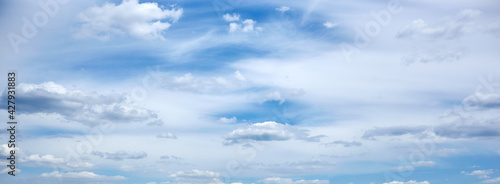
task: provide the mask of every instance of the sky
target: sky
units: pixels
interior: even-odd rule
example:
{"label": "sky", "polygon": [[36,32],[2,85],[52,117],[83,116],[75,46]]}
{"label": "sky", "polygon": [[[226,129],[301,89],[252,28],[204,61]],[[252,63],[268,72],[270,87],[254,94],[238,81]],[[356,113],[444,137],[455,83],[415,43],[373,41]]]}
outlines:
{"label": "sky", "polygon": [[[96,0],[88,1],[44,0],[0,1],[0,25],[1,101],[0,162],[0,183],[54,183],[195,184],[465,184],[500,183],[500,51],[500,2],[493,0],[466,1],[462,0],[376,0],[303,1],[295,0],[255,1],[233,0]],[[7,109],[9,72],[16,72],[16,148],[8,148],[10,138]],[[15,176],[9,175],[8,161],[11,151],[15,151],[16,163]]]}

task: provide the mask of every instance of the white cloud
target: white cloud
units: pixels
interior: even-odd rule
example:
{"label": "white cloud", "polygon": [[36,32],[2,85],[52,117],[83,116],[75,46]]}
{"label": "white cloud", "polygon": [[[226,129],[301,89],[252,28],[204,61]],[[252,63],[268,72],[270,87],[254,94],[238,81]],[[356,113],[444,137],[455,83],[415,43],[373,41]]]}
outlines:
{"label": "white cloud", "polygon": [[230,23],[229,26],[229,30],[227,31],[231,32],[235,32],[239,30],[241,30],[241,28],[240,24],[236,23]]}
{"label": "white cloud", "polygon": [[254,100],[260,103],[263,103],[269,101],[277,101],[281,104],[283,104],[286,100],[287,99],[303,95],[306,93],[303,89],[275,89],[277,90],[268,91],[259,93],[254,95],[250,95],[250,97],[249,98]]}
{"label": "white cloud", "polygon": [[416,162],[412,162],[411,165],[415,167],[427,167],[434,166],[436,163],[432,161],[420,161]]}
{"label": "white cloud", "polygon": [[66,161],[62,158],[56,158],[52,155],[44,155],[40,157],[38,154],[33,154],[35,155],[31,155],[24,159],[26,160],[23,161],[28,162],[37,162],[51,164],[58,164],[63,163]]}
{"label": "white cloud", "polygon": [[175,173],[170,175],[169,177],[173,178],[177,181],[181,183],[200,183],[221,184],[223,183],[220,179],[221,176],[220,173],[211,171],[204,171],[193,169],[195,170],[187,171],[179,171]]}
{"label": "white cloud", "polygon": [[405,182],[394,181],[387,183],[382,183],[385,184],[430,184],[428,181],[418,182],[414,180],[409,180],[411,181]]}
{"label": "white cloud", "polygon": [[8,144],[3,144],[1,145],[0,146],[0,155],[3,156],[8,156],[6,157],[10,156],[11,149],[12,150],[14,150],[14,152],[18,152],[19,150],[19,148],[15,147],[17,148],[10,148],[9,149]]}
{"label": "white cloud", "polygon": [[438,136],[455,139],[462,138],[488,138],[488,137],[492,138],[500,136],[500,125],[494,121],[482,123],[481,122],[465,123],[457,123],[443,124],[438,126],[434,128],[434,133]]}
{"label": "white cloud", "polygon": [[241,81],[246,81],[247,79],[239,72],[241,71],[236,71],[234,74],[235,78],[236,78]]}
{"label": "white cloud", "polygon": [[71,90],[64,87],[53,82],[45,82],[41,84],[30,84],[20,83],[15,94],[19,97],[18,103],[24,107],[23,111],[26,113],[54,113],[62,115],[67,120],[74,121],[93,126],[106,123],[125,123],[151,121],[158,120],[157,114],[149,109],[143,108],[127,99],[125,95],[105,95],[93,93],[88,93],[78,90]]}
{"label": "white cloud", "polygon": [[279,12],[283,13],[290,10],[291,9],[287,6],[282,6],[278,8],[276,8],[276,11],[281,11]]}
{"label": "white cloud", "polygon": [[148,155],[144,152],[138,152],[130,153],[132,152],[119,151],[114,153],[104,152],[94,151],[93,150],[92,155],[98,156],[105,159],[117,160],[132,159],[141,159],[146,157]]}
{"label": "white cloud", "polygon": [[429,127],[421,126],[414,127],[402,126],[395,126],[391,127],[386,127],[384,128],[380,127],[376,127],[370,130],[365,131],[362,137],[364,139],[373,139],[378,136],[397,136],[408,135],[423,136],[423,134],[428,128]]}
{"label": "white cloud", "polygon": [[329,184],[329,181],[327,180],[294,180],[290,178],[270,177],[272,178],[267,178],[261,181],[262,182],[268,184]]}
{"label": "white cloud", "polygon": [[245,32],[252,32],[254,30],[254,26],[256,23],[257,22],[251,19],[247,19],[242,22],[243,26],[243,27],[242,31]]}
{"label": "white cloud", "polygon": [[360,142],[355,141],[349,142],[347,141],[338,140],[328,143],[326,143],[326,146],[341,145],[345,147],[358,147],[362,145],[362,143]]}
{"label": "white cloud", "polygon": [[285,98],[282,97],[281,93],[277,91],[273,91],[273,92],[268,93],[263,96],[262,97],[259,101],[261,103],[268,101],[279,101],[280,103],[281,104],[285,102]]}
{"label": "white cloud", "polygon": [[500,177],[498,177],[496,178],[490,179],[482,181],[484,183],[499,183],[500,181]]}
{"label": "white cloud", "polygon": [[108,181],[118,181],[124,180],[128,179],[122,176],[111,176],[99,175],[92,172],[85,171],[79,172],[73,172],[61,173],[58,171],[54,171],[50,173],[42,173],[41,176],[47,178],[61,178],[67,180],[88,181],[101,181],[99,182]]}
{"label": "white cloud", "polygon": [[[181,8],[164,9],[156,3],[139,3],[139,0],[123,0],[122,3],[117,5],[109,3],[104,4],[102,7],[92,7],[83,12],[79,15],[79,19],[83,24],[75,35],[75,36],[93,38],[103,40],[109,39],[111,34],[127,34],[134,37],[148,40],[163,39],[162,32],[166,30],[183,15],[183,9]],[[171,23],[167,22],[169,19]]]}
{"label": "white cloud", "polygon": [[242,21],[240,21],[240,17],[239,14],[233,14],[232,16],[228,14],[224,14],[223,17],[227,22],[230,22],[228,32],[232,33],[239,32],[243,32],[247,33],[252,32],[258,32],[262,31],[262,27],[255,27],[255,25],[257,22],[251,19],[246,19]]}
{"label": "white cloud", "polygon": [[463,100],[463,104],[468,106],[475,107],[491,108],[500,107],[500,95],[495,93],[484,93],[478,92],[474,94],[467,97]]}
{"label": "white cloud", "polygon": [[464,171],[461,172],[461,174],[467,175],[478,176],[479,179],[485,179],[490,177],[488,175],[493,173],[493,170],[491,169],[487,170],[475,170],[469,173]]}
{"label": "white cloud", "polygon": [[451,49],[446,49],[440,48],[438,49],[430,49],[423,51],[415,53],[402,57],[401,61],[402,59],[403,64],[408,65],[414,63],[428,63],[435,62],[433,63],[449,62],[453,62],[458,61],[466,55],[466,53],[465,49],[461,48]]}
{"label": "white cloud", "polygon": [[225,91],[237,89],[241,87],[242,82],[236,78],[230,77],[223,77],[219,76],[215,77],[194,77],[191,73],[187,73],[182,76],[176,76],[171,79],[166,79],[166,78],[161,81],[161,85],[171,89],[183,91],[187,91],[203,93],[209,93]]}
{"label": "white cloud", "polygon": [[405,165],[397,167],[396,166],[396,170],[401,171],[413,170],[414,168],[419,167],[430,167],[435,165],[436,163],[432,161],[420,161],[416,162],[409,163],[411,164],[409,165]]}
{"label": "white cloud", "polygon": [[309,136],[308,130],[302,129],[286,124],[281,124],[271,121],[261,123],[257,123],[250,125],[245,128],[240,128],[233,131],[225,138],[225,144],[229,145],[237,143],[252,141],[283,141],[293,139],[308,141],[318,141],[322,136]]}
{"label": "white cloud", "polygon": [[235,13],[234,12],[231,16],[229,13],[227,13],[223,15],[223,19],[228,22],[230,22],[239,21],[240,19],[240,15]]}
{"label": "white cloud", "polygon": [[334,23],[328,21],[323,24],[326,28],[333,28],[337,26],[337,25],[338,24]]}
{"label": "white cloud", "polygon": [[450,20],[445,20],[432,24],[430,24],[421,19],[414,20],[411,24],[406,26],[401,30],[400,30],[396,36],[398,38],[416,37],[417,36],[424,38],[435,39],[455,39],[460,37],[468,33],[474,32],[477,28],[475,20],[481,13],[480,11],[476,10],[468,9],[464,9],[460,13]]}
{"label": "white cloud", "polygon": [[26,157],[21,158],[20,161],[24,163],[23,164],[31,166],[44,167],[55,167],[71,169],[75,170],[76,169],[86,169],[90,168],[94,166],[95,165],[87,162],[69,162],[63,158],[58,158],[53,155],[48,154],[40,156],[39,154],[33,154]]}
{"label": "white cloud", "polygon": [[221,117],[218,121],[224,123],[233,123],[237,121],[237,118],[233,116],[232,118]]}
{"label": "white cloud", "polygon": [[483,175],[492,174],[493,172],[493,170],[491,169],[487,170],[476,170],[469,173],[463,172],[463,174],[470,175]]}
{"label": "white cloud", "polygon": [[172,133],[168,132],[169,133],[162,133],[157,135],[157,138],[162,138],[173,139],[177,139],[177,136]]}

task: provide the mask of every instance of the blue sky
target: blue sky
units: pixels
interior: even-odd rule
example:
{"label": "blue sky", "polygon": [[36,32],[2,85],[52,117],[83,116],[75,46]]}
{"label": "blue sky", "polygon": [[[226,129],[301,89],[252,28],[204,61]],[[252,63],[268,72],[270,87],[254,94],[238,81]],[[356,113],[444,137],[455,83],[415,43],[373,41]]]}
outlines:
{"label": "blue sky", "polygon": [[[17,72],[17,168],[15,177],[8,175],[8,168],[0,168],[0,183],[85,183],[178,184],[188,183],[247,184],[412,184],[500,183],[500,120],[500,80],[499,74],[500,3],[492,0],[469,1],[453,0],[336,1],[316,0],[307,1],[179,0],[150,1],[134,0],[105,0],[83,1],[42,0],[38,1],[1,1],[0,6],[0,60],[4,76],[11,71]],[[8,157],[8,132],[0,131],[0,155]],[[1,104],[6,104],[6,87],[1,94]],[[6,80],[0,80],[0,86],[7,86]]]}

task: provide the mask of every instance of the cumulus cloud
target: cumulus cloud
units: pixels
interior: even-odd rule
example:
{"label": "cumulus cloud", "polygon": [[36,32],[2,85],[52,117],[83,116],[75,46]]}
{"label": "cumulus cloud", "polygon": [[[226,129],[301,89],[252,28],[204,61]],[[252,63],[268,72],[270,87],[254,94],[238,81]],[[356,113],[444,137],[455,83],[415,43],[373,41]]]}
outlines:
{"label": "cumulus cloud", "polygon": [[246,19],[242,21],[240,21],[240,15],[238,14],[229,15],[231,14],[225,14],[224,16],[223,14],[223,19],[228,22],[230,22],[228,32],[232,33],[239,32],[247,32],[245,33],[252,32],[258,32],[262,31],[262,27],[255,27],[255,25],[257,22],[251,19]]}
{"label": "cumulus cloud", "polygon": [[326,28],[333,28],[337,26],[337,25],[338,24],[334,23],[328,21],[323,24]]}
{"label": "cumulus cloud", "polygon": [[168,132],[166,133],[162,133],[157,135],[157,138],[162,138],[173,139],[177,139],[177,136],[172,133]]}
{"label": "cumulus cloud", "polygon": [[0,155],[3,156],[8,156],[6,157],[10,156],[10,152],[13,150],[14,152],[18,152],[19,150],[19,148],[15,147],[17,148],[10,148],[9,149],[8,144],[4,144],[0,145]]}
{"label": "cumulus cloud", "polygon": [[382,183],[385,184],[430,184],[428,181],[418,182],[414,180],[409,180],[411,181],[405,182],[394,181],[387,183]]}
{"label": "cumulus cloud", "polygon": [[310,136],[307,130],[299,128],[286,124],[282,124],[271,121],[267,121],[269,122],[257,123],[248,126],[244,128],[239,128],[231,132],[225,139],[225,145],[229,145],[237,143],[247,142],[252,141],[284,141],[293,139],[300,140],[316,142],[323,136]]}
{"label": "cumulus cloud", "polygon": [[[455,139],[464,138],[485,138],[500,137],[500,125],[496,119],[490,119],[489,121],[483,122],[476,121],[472,122],[458,122],[442,124],[433,127],[421,126],[412,127],[406,126],[399,126],[387,127],[383,128],[377,127],[370,130],[365,131],[362,137],[364,139],[370,139],[374,140],[376,137],[385,136],[395,136],[412,135],[418,138],[424,138],[431,135],[442,137]],[[456,153],[466,151],[462,149],[452,149],[450,150],[443,150],[443,152],[436,152],[436,154],[441,153],[439,154],[446,155],[449,153]]]}
{"label": "cumulus cloud", "polygon": [[38,154],[33,154],[35,155],[31,155],[25,158],[23,161],[28,162],[35,162],[47,164],[58,164],[63,163],[66,161],[62,158],[56,158],[52,155],[44,155],[40,157]]}
{"label": "cumulus cloud", "polygon": [[237,121],[237,118],[233,116],[232,118],[221,117],[218,121],[224,123],[233,123]]}
{"label": "cumulus cloud", "polygon": [[496,108],[500,107],[500,95],[495,93],[486,93],[478,92],[474,94],[467,97],[463,100],[463,104],[472,107],[491,108]]}
{"label": "cumulus cloud", "polygon": [[223,15],[223,19],[228,22],[230,22],[239,21],[240,19],[240,15],[235,13],[232,14],[232,15],[228,13],[227,13]]}
{"label": "cumulus cloud", "polygon": [[102,40],[108,40],[112,34],[126,34],[138,38],[149,40],[164,39],[162,32],[168,29],[171,25],[173,23],[177,22],[183,13],[183,9],[179,8],[165,9],[156,3],[144,2],[146,3],[139,3],[139,0],[123,0],[121,4],[106,3],[100,7],[98,6],[90,8],[81,13],[78,18],[83,23],[75,36],[83,38],[92,38]]}
{"label": "cumulus cloud", "polygon": [[262,182],[268,184],[329,184],[329,181],[327,180],[294,180],[291,178],[284,178],[276,177],[272,177],[270,178],[266,178],[260,182]]}
{"label": "cumulus cloud", "polygon": [[117,160],[132,159],[141,159],[146,157],[148,155],[144,152],[141,152],[131,153],[123,151],[119,151],[114,153],[104,152],[94,151],[93,150],[92,155],[98,156],[105,159]]}
{"label": "cumulus cloud", "polygon": [[[63,116],[66,120],[79,122],[88,125],[93,126],[106,123],[121,123],[140,122],[158,120],[157,114],[149,109],[143,108],[128,100],[126,96],[122,95],[105,95],[93,93],[88,93],[78,90],[67,89],[61,85],[50,82],[45,82],[41,84],[30,84],[22,83],[18,85],[16,93],[17,103],[23,107],[22,113],[48,113],[46,114],[55,113]],[[3,93],[2,98],[5,97],[6,93]]]}
{"label": "cumulus cloud", "polygon": [[348,147],[358,147],[362,145],[362,143],[360,142],[355,141],[349,142],[347,141],[338,140],[328,143],[326,143],[326,146],[343,145],[341,146]]}
{"label": "cumulus cloud", "polygon": [[466,52],[465,49],[459,48],[456,49],[429,49],[421,52],[415,53],[402,57],[401,61],[402,59],[403,64],[408,65],[414,63],[434,63],[449,62],[453,62],[458,61],[465,56]]}
{"label": "cumulus cloud", "polygon": [[92,172],[85,171],[79,172],[71,172],[63,173],[58,171],[54,171],[50,173],[43,173],[42,172],[41,177],[48,178],[54,178],[63,179],[67,181],[97,181],[101,182],[112,181],[118,181],[124,180],[128,179],[122,176],[109,176],[96,174]]}
{"label": "cumulus cloud", "polygon": [[[24,156],[19,159],[19,161],[23,163],[23,165],[29,166],[40,167],[55,167],[75,170],[79,170],[91,168],[95,165],[87,162],[73,161],[69,161],[63,158],[59,158],[53,155],[49,154],[42,155],[36,154],[31,154],[33,155]],[[3,155],[3,153],[7,153],[7,151],[10,151],[6,144],[0,147],[0,151]],[[15,151],[18,151],[17,147]],[[9,155],[5,155],[3,156],[8,156]]]}
{"label": "cumulus cloud", "polygon": [[412,127],[406,126],[395,126],[393,127],[387,127],[383,128],[377,127],[370,130],[365,131],[362,137],[364,139],[374,139],[375,137],[382,136],[398,136],[407,135],[422,136],[426,135],[424,133],[428,128],[429,127],[421,126]]}
{"label": "cumulus cloud", "polygon": [[291,9],[287,6],[282,6],[278,8],[276,8],[276,11],[281,11],[279,12],[283,13],[290,10]]}
{"label": "cumulus cloud", "polygon": [[398,38],[407,38],[418,37],[432,39],[456,39],[461,37],[466,34],[476,31],[477,27],[476,23],[476,19],[481,13],[479,10],[465,9],[455,16],[455,17],[430,24],[425,21],[421,19],[414,20],[412,23],[406,26],[401,30],[400,30],[396,36]]}
{"label": "cumulus cloud", "polygon": [[469,124],[461,123],[454,123],[441,125],[434,128],[434,133],[438,136],[449,138],[481,138],[496,137],[500,136],[500,124],[494,122],[484,123],[477,122],[473,123],[467,123]]}
{"label": "cumulus cloud", "polygon": [[252,32],[255,30],[256,32],[258,32],[262,30],[262,28],[260,27],[255,27],[255,29],[254,28],[254,26],[257,22],[251,19],[247,19],[240,23],[230,23],[228,32]]}
{"label": "cumulus cloud", "polygon": [[204,171],[193,169],[195,170],[187,171],[179,171],[173,174],[169,175],[169,177],[174,178],[177,182],[184,183],[200,183],[215,184],[219,184],[223,183],[220,178],[221,177],[220,173],[211,171]]}
{"label": "cumulus cloud", "polygon": [[263,103],[269,101],[279,101],[280,104],[285,103],[286,99],[295,97],[300,96],[305,94],[305,91],[302,89],[276,89],[278,90],[267,91],[248,97],[255,100],[260,103]]}

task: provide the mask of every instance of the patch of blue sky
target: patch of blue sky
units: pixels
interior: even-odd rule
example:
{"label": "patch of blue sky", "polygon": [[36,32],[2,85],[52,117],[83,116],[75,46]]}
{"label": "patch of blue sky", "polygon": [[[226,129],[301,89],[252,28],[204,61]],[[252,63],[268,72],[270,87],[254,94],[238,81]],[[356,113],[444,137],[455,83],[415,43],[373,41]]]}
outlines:
{"label": "patch of blue sky", "polygon": [[269,53],[270,51],[249,46],[245,45],[231,44],[225,44],[189,53],[189,58],[184,58],[190,61],[187,63],[178,63],[176,62],[164,63],[162,68],[164,68],[168,71],[182,72],[187,73],[203,73],[212,74],[215,72],[234,72],[234,69],[230,68],[230,64],[237,61],[241,59],[248,58],[261,57]]}

